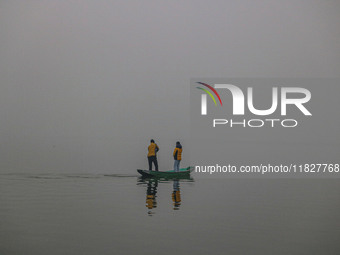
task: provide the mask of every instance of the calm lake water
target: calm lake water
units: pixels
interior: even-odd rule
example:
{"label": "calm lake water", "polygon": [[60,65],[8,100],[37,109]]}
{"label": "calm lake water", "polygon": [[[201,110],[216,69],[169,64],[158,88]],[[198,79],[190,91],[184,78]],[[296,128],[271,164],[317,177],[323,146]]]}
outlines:
{"label": "calm lake water", "polygon": [[35,174],[1,174],[0,179],[0,255],[79,254],[209,254],[309,254],[340,254],[340,181],[327,179],[314,180],[310,179],[291,180],[279,179],[197,179],[173,181],[142,180],[136,176],[81,174]]}

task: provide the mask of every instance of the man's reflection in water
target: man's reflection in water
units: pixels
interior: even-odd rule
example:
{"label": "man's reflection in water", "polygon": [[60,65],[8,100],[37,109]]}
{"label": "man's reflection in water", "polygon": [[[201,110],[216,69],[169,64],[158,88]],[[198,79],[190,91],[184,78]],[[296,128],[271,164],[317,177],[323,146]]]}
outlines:
{"label": "man's reflection in water", "polygon": [[179,180],[175,179],[173,181],[173,190],[172,195],[173,207],[174,205],[173,210],[179,210],[179,209],[181,202],[180,189],[179,184]]}
{"label": "man's reflection in water", "polygon": [[[179,179],[175,179],[147,178],[139,178],[138,183],[139,184],[145,185],[147,186],[146,193],[146,207],[148,208],[148,212],[147,212],[149,216],[153,216],[156,213],[155,208],[157,207],[157,203],[156,198],[158,199],[160,198],[157,198],[158,185],[159,183],[163,183],[163,185],[167,185],[173,182],[173,187],[171,195],[173,207],[172,209],[175,210],[179,210],[181,205],[180,182],[185,178]],[[193,178],[188,178],[184,181],[187,182],[193,182]],[[169,199],[168,195],[166,199],[166,196],[164,199],[168,200]]]}
{"label": "man's reflection in water", "polygon": [[156,194],[157,194],[158,180],[156,179],[150,179],[147,184],[147,190],[146,203],[146,207],[149,209],[148,214],[149,215],[151,216],[155,213],[152,211],[152,209],[157,207]]}

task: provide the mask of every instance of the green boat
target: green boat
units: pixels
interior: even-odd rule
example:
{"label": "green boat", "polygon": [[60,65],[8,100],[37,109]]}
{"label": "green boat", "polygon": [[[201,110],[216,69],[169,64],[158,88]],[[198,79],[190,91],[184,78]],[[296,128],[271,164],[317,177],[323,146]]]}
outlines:
{"label": "green boat", "polygon": [[149,177],[162,178],[186,178],[190,176],[190,171],[191,173],[194,169],[194,167],[190,167],[190,166],[186,168],[181,168],[179,172],[174,172],[174,170],[164,171],[157,171],[137,169],[137,172],[141,174],[143,178],[144,177]]}

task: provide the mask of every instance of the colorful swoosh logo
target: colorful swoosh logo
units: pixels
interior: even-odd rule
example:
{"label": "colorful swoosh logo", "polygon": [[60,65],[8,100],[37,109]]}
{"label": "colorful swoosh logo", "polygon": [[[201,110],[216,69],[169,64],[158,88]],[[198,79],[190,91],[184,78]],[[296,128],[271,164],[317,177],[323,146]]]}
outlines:
{"label": "colorful swoosh logo", "polygon": [[[211,86],[205,83],[199,82],[197,82],[197,83],[202,85],[210,89],[217,97],[222,107],[222,102],[220,97],[216,90]],[[214,102],[216,106],[217,104],[217,103],[214,97],[210,91],[206,89],[199,87],[195,87],[202,90],[208,94],[212,99]]]}

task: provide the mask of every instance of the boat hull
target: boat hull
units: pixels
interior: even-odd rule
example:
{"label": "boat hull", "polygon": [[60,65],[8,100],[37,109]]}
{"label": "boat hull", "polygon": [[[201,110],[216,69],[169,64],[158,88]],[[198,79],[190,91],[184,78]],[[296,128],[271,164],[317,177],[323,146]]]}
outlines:
{"label": "boat hull", "polygon": [[167,171],[154,171],[139,169],[136,171],[142,175],[142,177],[146,177],[151,178],[149,177],[160,178],[186,178],[190,176],[190,172],[192,172],[194,168],[192,167],[186,167],[188,168],[183,168],[178,172],[174,172],[173,170]]}

